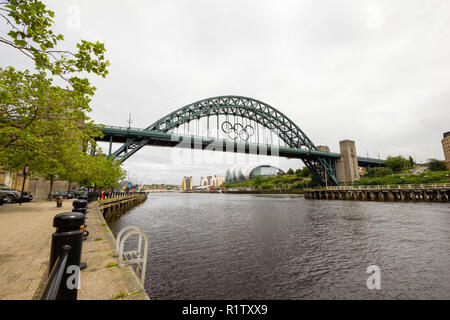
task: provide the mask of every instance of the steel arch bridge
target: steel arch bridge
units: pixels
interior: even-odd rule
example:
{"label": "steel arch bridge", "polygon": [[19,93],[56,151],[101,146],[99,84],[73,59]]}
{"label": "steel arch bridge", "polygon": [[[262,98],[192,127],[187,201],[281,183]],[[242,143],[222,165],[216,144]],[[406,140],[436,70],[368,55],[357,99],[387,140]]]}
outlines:
{"label": "steel arch bridge", "polygon": [[[340,154],[319,151],[315,145],[301,129],[294,122],[281,112],[268,104],[252,98],[240,96],[219,96],[201,100],[190,104],[176,110],[143,129],[107,126],[102,127],[103,137],[97,140],[109,142],[109,155],[113,158],[122,162],[126,160],[146,145],[150,145],[191,148],[196,149],[198,145],[203,149],[273,155],[301,159],[313,173],[319,182],[323,184],[338,185],[336,169],[336,160],[340,158]],[[363,158],[358,158],[359,165],[382,165],[383,161],[377,159]],[[115,141],[124,144],[112,153],[112,146]]]}

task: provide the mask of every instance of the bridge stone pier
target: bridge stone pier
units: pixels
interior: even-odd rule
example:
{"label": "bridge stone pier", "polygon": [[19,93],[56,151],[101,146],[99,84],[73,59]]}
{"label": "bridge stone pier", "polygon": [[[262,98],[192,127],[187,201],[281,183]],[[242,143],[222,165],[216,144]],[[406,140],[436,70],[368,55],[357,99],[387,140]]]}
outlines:
{"label": "bridge stone pier", "polygon": [[356,181],[360,179],[360,174],[357,156],[355,142],[351,140],[344,140],[340,142],[340,153],[341,157],[338,159],[336,163],[337,177],[340,185],[349,185]]}

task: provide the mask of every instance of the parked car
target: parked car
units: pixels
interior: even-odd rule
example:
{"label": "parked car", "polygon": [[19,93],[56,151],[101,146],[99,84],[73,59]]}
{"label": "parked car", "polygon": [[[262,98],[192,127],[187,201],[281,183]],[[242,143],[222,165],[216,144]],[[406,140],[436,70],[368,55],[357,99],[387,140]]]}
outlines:
{"label": "parked car", "polygon": [[73,199],[75,196],[74,192],[70,191],[69,192],[67,191],[64,191],[60,192],[60,195],[65,199]]}
{"label": "parked car", "polygon": [[2,204],[6,203],[6,196],[2,194],[0,194],[0,205],[4,205]]}
{"label": "parked car", "polygon": [[21,197],[21,202],[28,202],[32,201],[33,197],[30,193],[26,192],[23,192],[22,196]]}
{"label": "parked car", "polygon": [[3,196],[4,202],[7,203],[12,203],[17,202],[19,201],[21,196],[19,191],[12,189],[6,185],[4,184],[0,184],[0,195]]}
{"label": "parked car", "polygon": [[65,199],[72,199],[76,197],[75,193],[71,191],[53,191],[53,198],[55,198],[55,200],[58,196],[62,196],[64,200]]}

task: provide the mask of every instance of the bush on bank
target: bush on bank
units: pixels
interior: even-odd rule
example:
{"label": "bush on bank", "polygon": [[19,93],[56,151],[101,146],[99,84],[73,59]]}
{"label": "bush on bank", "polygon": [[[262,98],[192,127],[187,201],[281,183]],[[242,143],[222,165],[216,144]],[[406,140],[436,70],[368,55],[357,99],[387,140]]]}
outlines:
{"label": "bush on bank", "polygon": [[450,171],[441,171],[437,172],[428,172],[418,175],[395,175],[379,177],[368,177],[362,178],[354,183],[355,186],[362,185],[390,185],[413,184],[418,184],[441,183],[450,183]]}
{"label": "bush on bank", "polygon": [[291,175],[287,174],[273,177],[262,177],[258,176],[254,179],[244,181],[230,184],[226,184],[222,187],[227,188],[233,188],[261,190],[291,190],[302,189],[307,188],[312,186],[312,181],[308,178],[302,178],[295,174]]}

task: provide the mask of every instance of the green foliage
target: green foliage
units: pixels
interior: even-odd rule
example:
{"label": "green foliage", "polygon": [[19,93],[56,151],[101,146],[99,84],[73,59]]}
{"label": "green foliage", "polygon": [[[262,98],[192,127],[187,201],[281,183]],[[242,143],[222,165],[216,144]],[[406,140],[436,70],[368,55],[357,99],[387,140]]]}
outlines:
{"label": "green foliage", "polygon": [[304,169],[297,169],[295,172],[295,173],[297,176],[302,178],[311,177],[313,176],[311,171],[306,167],[302,168]]}
{"label": "green foliage", "polygon": [[311,186],[312,183],[310,178],[303,179],[294,174],[290,175],[288,174],[269,177],[265,177],[257,176],[253,179],[237,183],[224,185],[225,188],[246,188],[266,190],[289,190],[302,189]]}
{"label": "green foliage", "polygon": [[430,171],[443,171],[447,170],[447,166],[446,166],[445,162],[437,160],[438,159],[429,159],[427,166]]}
{"label": "green foliage", "polygon": [[83,40],[76,45],[77,51],[73,52],[59,48],[60,42],[64,40],[63,34],[55,34],[52,29],[53,24],[54,12],[47,9],[45,5],[40,1],[36,0],[6,0],[0,3],[0,9],[4,14],[0,15],[5,21],[10,30],[8,33],[9,39],[5,37],[0,37],[0,42],[17,49],[28,57],[34,60],[36,69],[49,71],[53,75],[59,76],[65,80],[76,90],[82,88],[86,92],[93,92],[94,88],[89,86],[89,82],[86,78],[82,79],[75,76],[74,73],[89,72],[105,77],[108,73],[107,68],[109,64],[104,55],[106,51],[103,43],[95,42],[95,43]]}
{"label": "green foliage", "polygon": [[417,184],[440,183],[450,183],[450,171],[441,171],[439,172],[427,172],[420,175],[393,175],[381,177],[372,177],[362,178],[354,183],[354,185],[388,185],[411,184]]}
{"label": "green foliage", "polygon": [[402,156],[398,156],[394,157],[390,156],[386,159],[385,163],[386,167],[388,167],[392,169],[394,173],[397,173],[405,169],[412,168],[411,161],[407,159]]}
{"label": "green foliage", "polygon": [[[4,19],[9,30],[8,36],[0,36],[0,42],[10,46],[34,60],[36,72],[14,70],[12,66],[0,69],[0,166],[20,171],[28,164],[31,173],[43,176],[51,180],[50,199],[52,192],[52,181],[57,177],[73,182],[105,188],[118,186],[118,181],[124,177],[124,172],[117,163],[101,155],[94,157],[88,156],[85,152],[94,139],[102,134],[87,116],[87,112],[91,111],[89,104],[95,90],[87,78],[79,77],[78,74],[91,73],[104,77],[108,74],[107,67],[109,63],[105,58],[105,45],[98,42],[93,43],[83,40],[76,45],[76,53],[59,48],[64,38],[62,34],[55,34],[52,30],[54,14],[39,0],[6,0],[0,3],[0,18]],[[66,80],[70,87],[62,88],[52,85],[52,77],[56,75]]]}
{"label": "green foliage", "polygon": [[288,168],[290,169],[286,172],[286,174],[291,175],[295,174],[294,173],[293,169],[292,168]]}
{"label": "green foliage", "polygon": [[391,169],[392,168],[384,167],[372,167],[368,172],[368,176],[371,177],[380,177],[392,174]]}

